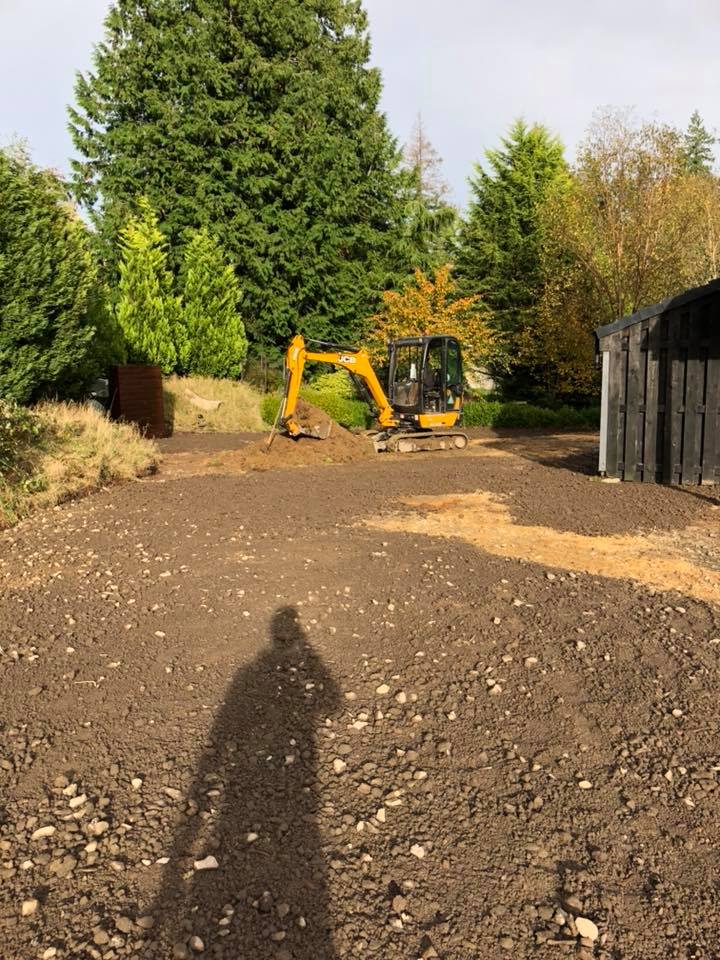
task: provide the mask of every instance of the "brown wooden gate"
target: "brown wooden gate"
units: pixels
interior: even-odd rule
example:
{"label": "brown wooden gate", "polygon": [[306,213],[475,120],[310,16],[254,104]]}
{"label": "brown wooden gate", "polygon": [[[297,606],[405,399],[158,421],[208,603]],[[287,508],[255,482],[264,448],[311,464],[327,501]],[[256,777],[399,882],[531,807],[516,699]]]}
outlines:
{"label": "brown wooden gate", "polygon": [[720,478],[720,280],[705,285],[596,330],[603,367],[600,473],[625,480],[685,484],[716,483]]}

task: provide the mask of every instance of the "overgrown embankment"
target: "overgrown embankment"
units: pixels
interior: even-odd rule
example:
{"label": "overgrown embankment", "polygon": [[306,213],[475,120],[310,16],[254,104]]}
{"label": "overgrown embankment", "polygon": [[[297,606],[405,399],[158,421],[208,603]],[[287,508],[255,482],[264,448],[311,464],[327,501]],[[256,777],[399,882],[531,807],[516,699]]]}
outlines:
{"label": "overgrown embankment", "polygon": [[[164,379],[163,386],[166,422],[170,432],[192,432],[199,429],[212,432],[252,432],[265,430],[265,425],[261,413],[262,394],[248,383],[228,379],[205,377],[184,377],[172,376]],[[208,408],[214,403],[220,404],[214,409]],[[209,401],[209,406],[202,402]]]}
{"label": "overgrown embankment", "polygon": [[31,410],[0,400],[0,527],[11,525],[36,508],[53,505],[112,483],[131,479],[153,472],[156,467],[156,447],[131,425],[112,422],[88,406],[68,403],[44,403]]}

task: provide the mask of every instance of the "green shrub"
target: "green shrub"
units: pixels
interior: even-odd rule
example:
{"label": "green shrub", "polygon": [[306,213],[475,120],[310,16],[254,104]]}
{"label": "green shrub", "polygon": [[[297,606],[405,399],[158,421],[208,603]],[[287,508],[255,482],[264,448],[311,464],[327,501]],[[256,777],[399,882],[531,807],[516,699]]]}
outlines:
{"label": "green shrub", "polygon": [[599,408],[593,407],[578,409],[565,406],[553,409],[516,402],[502,402],[478,399],[467,402],[464,407],[463,420],[464,425],[470,427],[514,428],[587,429],[596,429],[599,425]]}
{"label": "green shrub", "polygon": [[[372,416],[367,405],[363,401],[341,397],[329,392],[317,390],[311,387],[304,387],[300,394],[303,399],[324,411],[329,416],[348,429],[358,428],[363,429],[370,425],[372,421]],[[275,422],[281,401],[280,395],[274,394],[268,394],[261,401],[261,415],[266,423],[271,424]]]}
{"label": "green shrub", "polygon": [[502,406],[500,402],[479,399],[465,402],[463,409],[463,424],[468,427],[491,427],[495,425],[495,421]]}
{"label": "green shrub", "polygon": [[321,409],[329,416],[348,429],[356,428],[363,429],[370,425],[373,419],[367,404],[361,400],[344,398],[335,394],[317,390],[309,387],[300,392],[303,399]]}
{"label": "green shrub", "polygon": [[281,401],[281,394],[270,393],[263,396],[260,402],[260,411],[263,422],[269,425],[273,425],[277,416]]}
{"label": "green shrub", "polygon": [[338,397],[346,399],[356,399],[356,393],[355,386],[349,374],[340,369],[336,371],[323,373],[314,379],[311,384],[311,389],[326,394],[331,394]]}
{"label": "green shrub", "polygon": [[68,395],[80,392],[88,375],[87,364],[95,334],[90,315],[91,299],[97,280],[87,228],[69,204],[65,186],[56,174],[36,168],[20,150],[0,151],[0,393],[4,398],[26,403],[48,394]]}

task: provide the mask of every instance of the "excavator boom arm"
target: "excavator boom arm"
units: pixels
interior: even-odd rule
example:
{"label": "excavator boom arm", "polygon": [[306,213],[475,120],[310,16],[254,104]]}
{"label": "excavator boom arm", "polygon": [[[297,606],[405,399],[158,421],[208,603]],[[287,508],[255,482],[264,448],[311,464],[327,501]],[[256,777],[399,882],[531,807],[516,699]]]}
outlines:
{"label": "excavator boom arm", "polygon": [[291,342],[286,355],[286,383],[281,416],[281,421],[290,435],[295,436],[302,434],[303,430],[295,419],[295,415],[304,368],[307,361],[326,363],[346,370],[363,380],[378,411],[377,419],[381,427],[387,428],[397,425],[397,419],[372,365],[369,355],[365,349],[347,351],[339,350],[308,351],[304,338],[298,334]]}

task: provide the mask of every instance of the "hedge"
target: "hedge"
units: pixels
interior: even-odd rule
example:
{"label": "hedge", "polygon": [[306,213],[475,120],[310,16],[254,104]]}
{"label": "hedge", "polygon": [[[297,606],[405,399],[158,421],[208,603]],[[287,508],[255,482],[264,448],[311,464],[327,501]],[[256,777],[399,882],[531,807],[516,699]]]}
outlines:
{"label": "hedge", "polygon": [[[557,408],[547,408],[519,402],[503,402],[478,399],[466,401],[463,412],[463,426],[470,427],[581,430],[595,429],[599,428],[600,412],[599,407],[575,408],[564,406]],[[372,413],[363,401],[340,397],[335,394],[304,387],[300,394],[304,399],[318,407],[346,428],[364,428],[373,425]],[[273,424],[279,408],[280,396],[275,394],[265,395],[261,403],[261,414],[266,423]]]}
{"label": "hedge", "polygon": [[578,409],[566,406],[553,409],[517,402],[502,402],[479,399],[465,402],[462,422],[468,427],[517,428],[594,429],[599,428],[600,412],[599,407],[591,407]]}
{"label": "hedge", "polygon": [[[327,415],[348,429],[358,428],[363,429],[371,425],[372,421],[372,416],[366,403],[360,400],[344,398],[334,393],[317,390],[307,387],[302,389],[300,394],[303,399],[324,411]],[[281,396],[277,394],[269,394],[262,398],[260,409],[264,421],[269,424],[274,423],[280,406]]]}

